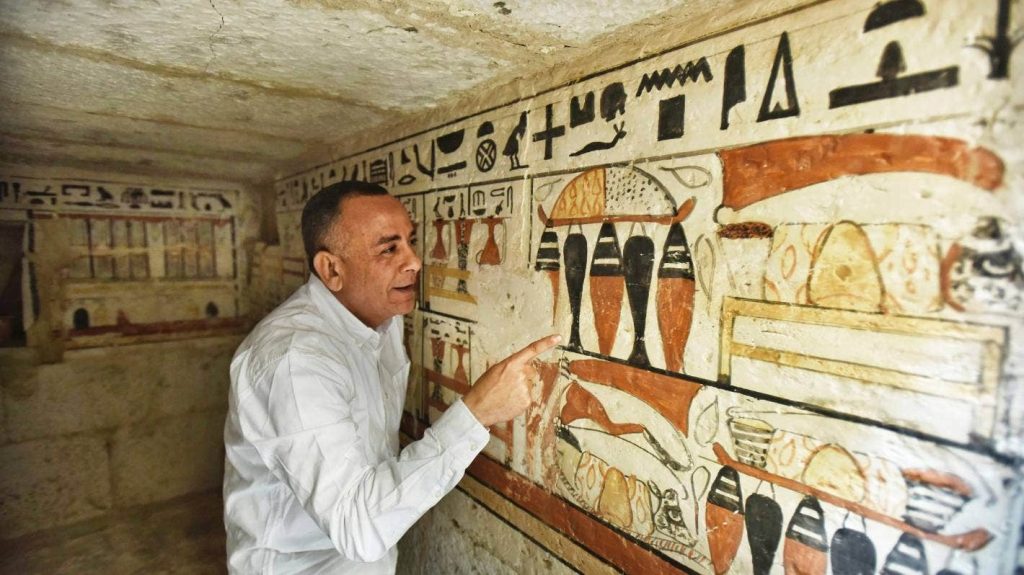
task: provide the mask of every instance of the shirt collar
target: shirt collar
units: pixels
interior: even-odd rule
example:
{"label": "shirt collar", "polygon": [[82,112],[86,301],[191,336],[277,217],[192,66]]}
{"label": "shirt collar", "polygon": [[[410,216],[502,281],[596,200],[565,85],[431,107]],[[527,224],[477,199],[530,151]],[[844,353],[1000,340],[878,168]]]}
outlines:
{"label": "shirt collar", "polygon": [[370,328],[347,309],[322,282],[315,274],[310,274],[307,286],[317,307],[328,321],[343,332],[349,335],[357,344],[379,351],[385,340],[384,336],[390,328],[395,319],[393,316],[376,329]]}

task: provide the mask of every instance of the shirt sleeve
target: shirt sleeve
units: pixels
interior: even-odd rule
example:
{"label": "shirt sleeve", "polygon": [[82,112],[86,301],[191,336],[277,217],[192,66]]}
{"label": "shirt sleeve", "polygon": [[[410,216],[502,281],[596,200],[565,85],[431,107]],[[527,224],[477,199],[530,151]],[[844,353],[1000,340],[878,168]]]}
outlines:
{"label": "shirt sleeve", "polygon": [[410,527],[460,481],[467,467],[485,446],[490,434],[459,399],[425,433],[423,438],[407,445],[396,458],[378,460],[367,452],[366,433],[385,433],[382,422],[371,421],[372,416],[352,411],[353,383],[349,371],[315,356],[290,353],[281,360],[271,377],[271,386],[265,398],[267,412],[250,421],[254,436],[251,441],[269,470],[284,481],[341,554],[354,561],[371,562],[382,558]]}

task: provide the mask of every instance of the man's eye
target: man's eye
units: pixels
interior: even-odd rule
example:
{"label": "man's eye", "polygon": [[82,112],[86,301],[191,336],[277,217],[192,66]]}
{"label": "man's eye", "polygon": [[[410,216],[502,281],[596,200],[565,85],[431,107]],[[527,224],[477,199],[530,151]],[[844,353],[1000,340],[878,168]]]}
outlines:
{"label": "man's eye", "polygon": [[385,254],[389,254],[394,253],[397,249],[396,245],[392,245],[387,247],[380,253]]}

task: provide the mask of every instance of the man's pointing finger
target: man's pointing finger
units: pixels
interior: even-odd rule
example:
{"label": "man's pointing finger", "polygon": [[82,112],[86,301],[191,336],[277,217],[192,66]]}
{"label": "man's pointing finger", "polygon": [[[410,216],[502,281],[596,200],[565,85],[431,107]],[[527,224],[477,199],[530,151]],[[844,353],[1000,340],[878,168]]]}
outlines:
{"label": "man's pointing finger", "polygon": [[511,356],[510,359],[514,361],[524,363],[532,360],[541,354],[555,347],[561,340],[561,336],[556,334],[539,339],[525,347]]}

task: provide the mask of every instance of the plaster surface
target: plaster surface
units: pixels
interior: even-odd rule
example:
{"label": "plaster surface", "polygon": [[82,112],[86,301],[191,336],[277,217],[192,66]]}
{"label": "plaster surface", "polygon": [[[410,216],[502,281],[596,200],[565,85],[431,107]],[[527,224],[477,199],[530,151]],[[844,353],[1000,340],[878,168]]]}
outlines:
{"label": "plaster surface", "polygon": [[0,161],[23,165],[55,165],[149,175],[225,179],[236,182],[262,182],[310,158],[329,158],[323,151],[350,145],[352,137],[437,107],[461,94],[472,95],[584,56],[604,39],[635,25],[652,49],[662,43],[653,31],[748,18],[750,13],[784,10],[796,0],[755,8],[731,1],[738,10],[726,11],[721,2],[650,0],[639,2],[507,2],[412,0],[268,0],[256,3],[206,1],[129,3],[88,0],[32,2],[0,1],[0,65],[5,70],[0,80]]}

